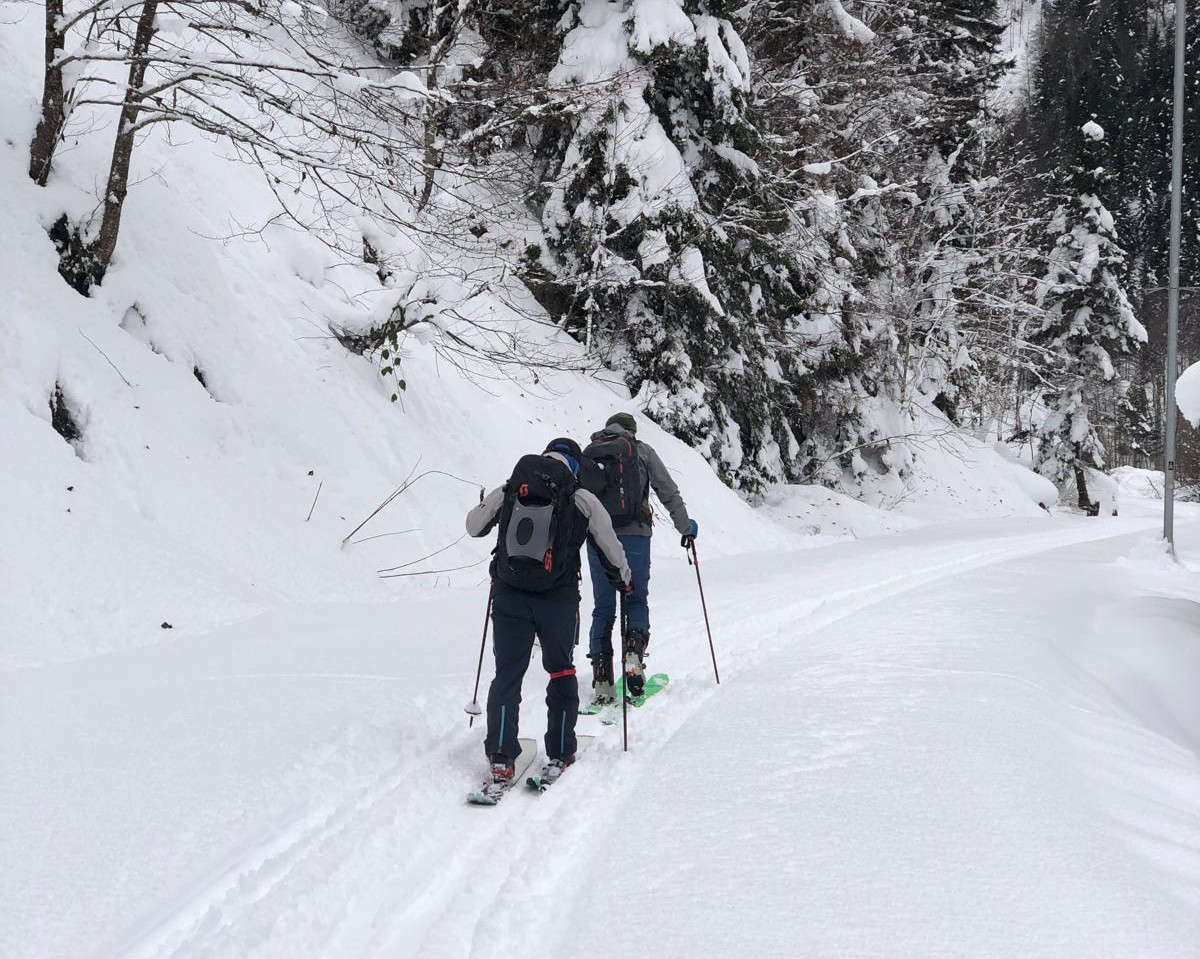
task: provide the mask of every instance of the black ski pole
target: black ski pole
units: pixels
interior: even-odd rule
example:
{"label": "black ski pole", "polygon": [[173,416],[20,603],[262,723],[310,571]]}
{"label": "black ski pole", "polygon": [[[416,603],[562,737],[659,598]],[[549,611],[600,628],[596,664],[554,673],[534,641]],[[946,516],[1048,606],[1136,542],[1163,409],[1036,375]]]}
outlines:
{"label": "black ski pole", "polygon": [[623,738],[623,751],[628,752],[628,677],[625,671],[625,655],[627,624],[626,595],[623,590],[620,597],[620,618],[621,622],[620,637],[621,642],[622,712]]}
{"label": "black ski pole", "polygon": [[708,614],[703,589],[698,558],[696,550],[694,537],[684,536],[682,543],[688,551],[688,559],[689,565],[693,565],[695,569],[706,627],[716,682],[719,686],[720,681]]}
{"label": "black ski pole", "polygon": [[473,726],[475,716],[480,715],[482,711],[477,701],[483,661],[486,644],[486,638],[490,621],[494,594],[494,580],[490,585],[487,605],[475,680],[473,695],[471,702],[464,709],[470,715],[469,728]]}

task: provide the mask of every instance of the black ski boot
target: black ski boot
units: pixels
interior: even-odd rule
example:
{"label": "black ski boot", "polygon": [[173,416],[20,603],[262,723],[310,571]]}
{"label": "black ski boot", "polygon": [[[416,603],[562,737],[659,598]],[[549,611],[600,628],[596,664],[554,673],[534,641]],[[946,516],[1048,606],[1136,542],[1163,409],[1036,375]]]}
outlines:
{"label": "black ski boot", "polygon": [[627,695],[635,698],[643,694],[645,686],[644,658],[649,638],[647,633],[641,630],[629,630],[623,642],[623,657],[626,691]]}
{"label": "black ski boot", "polygon": [[599,706],[609,705],[615,703],[615,691],[612,658],[601,653],[590,657],[593,670],[593,693],[592,704]]}

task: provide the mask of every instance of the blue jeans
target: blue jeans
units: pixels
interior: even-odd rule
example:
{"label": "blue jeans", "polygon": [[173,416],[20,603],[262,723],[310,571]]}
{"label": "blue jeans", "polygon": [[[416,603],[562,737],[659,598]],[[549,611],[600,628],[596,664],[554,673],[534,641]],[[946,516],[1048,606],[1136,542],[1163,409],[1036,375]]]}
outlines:
{"label": "blue jeans", "polygon": [[[608,582],[595,545],[589,540],[587,549],[593,590],[594,604],[589,646],[589,657],[601,652],[612,656],[612,630],[617,614],[617,596],[615,588]],[[650,551],[651,537],[644,535],[619,535],[619,539],[623,547],[632,574],[633,590],[632,596],[625,599],[628,629],[642,631],[649,635],[648,589],[650,574]]]}

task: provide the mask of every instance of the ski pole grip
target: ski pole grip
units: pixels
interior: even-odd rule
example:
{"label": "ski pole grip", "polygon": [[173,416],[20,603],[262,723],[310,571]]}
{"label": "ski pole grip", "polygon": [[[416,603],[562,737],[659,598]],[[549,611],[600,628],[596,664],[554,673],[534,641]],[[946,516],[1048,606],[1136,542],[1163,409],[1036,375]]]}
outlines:
{"label": "ski pole grip", "polygon": [[689,565],[695,565],[693,559],[695,555],[695,544],[694,537],[688,534],[684,534],[681,538],[681,545],[685,550]]}

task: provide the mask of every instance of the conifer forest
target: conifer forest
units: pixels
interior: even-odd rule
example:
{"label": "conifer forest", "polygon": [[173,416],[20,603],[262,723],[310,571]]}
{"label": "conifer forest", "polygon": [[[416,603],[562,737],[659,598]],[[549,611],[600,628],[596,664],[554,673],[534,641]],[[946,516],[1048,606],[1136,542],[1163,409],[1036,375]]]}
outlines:
{"label": "conifer forest", "polygon": [[[919,443],[953,429],[1021,444],[1041,474],[1076,486],[1086,508],[1086,470],[1153,464],[1160,452],[1172,31],[1169,5],[1141,0],[1029,4],[1019,0],[920,0],[902,5],[816,0],[597,3],[590,0],[332,0],[327,7],[192,0],[92,7],[53,19],[63,0],[48,0],[46,45],[65,54],[49,61],[29,174],[45,183],[74,110],[106,103],[123,110],[105,203],[84,222],[55,224],[64,278],[83,292],[101,281],[115,250],[137,131],[167,121],[226,138],[277,183],[292,179],[322,213],[308,222],[370,261],[380,258],[369,225],[347,240],[345,200],[369,212],[359,219],[446,238],[439,260],[492,259],[520,278],[549,316],[623,377],[652,419],[701,451],[727,484],[753,495],[778,481],[852,486],[868,472],[906,471]],[[1200,284],[1200,206],[1191,187],[1185,212],[1184,288]],[[392,316],[363,342],[396,349],[406,323]],[[286,68],[252,38],[281,33],[295,58]],[[1190,125],[1186,182],[1200,177],[1200,134]],[[1183,477],[1200,479],[1200,450],[1185,449]],[[1199,70],[1188,86],[1189,117],[1200,102]],[[382,263],[381,283],[413,285]],[[455,195],[454,213],[438,218],[441,194]],[[1184,360],[1200,357],[1200,343],[1185,335]],[[65,49],[84,23],[87,42]]]}

